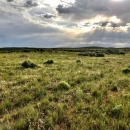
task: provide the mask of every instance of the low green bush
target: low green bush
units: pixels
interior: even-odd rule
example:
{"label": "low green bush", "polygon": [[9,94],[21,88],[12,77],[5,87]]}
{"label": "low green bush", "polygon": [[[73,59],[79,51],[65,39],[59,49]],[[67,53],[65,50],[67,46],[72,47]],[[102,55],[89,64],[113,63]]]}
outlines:
{"label": "low green bush", "polygon": [[52,60],[47,60],[47,61],[43,63],[45,64],[53,64],[55,62]]}
{"label": "low green bush", "polygon": [[122,72],[126,74],[130,73],[130,68],[125,68],[121,71],[124,71]]}
{"label": "low green bush", "polygon": [[58,90],[69,90],[70,86],[69,83],[66,82],[66,81],[63,81],[59,82],[59,83],[56,88]]}
{"label": "low green bush", "polygon": [[78,63],[82,62],[80,60],[76,60],[77,64]]}
{"label": "low green bush", "polygon": [[103,57],[106,56],[102,53],[98,53],[97,52],[96,57]]}
{"label": "low green bush", "polygon": [[37,65],[31,62],[33,61],[30,60],[25,60],[22,64],[23,67],[26,68],[35,68]]}

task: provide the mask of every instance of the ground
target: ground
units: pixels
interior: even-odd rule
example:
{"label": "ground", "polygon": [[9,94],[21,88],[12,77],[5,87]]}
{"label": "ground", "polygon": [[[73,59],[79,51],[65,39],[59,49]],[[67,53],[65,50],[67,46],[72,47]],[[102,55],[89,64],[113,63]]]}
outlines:
{"label": "ground", "polygon": [[[125,55],[109,54],[110,55],[105,54],[105,57],[100,57],[78,56],[78,52],[57,51],[46,51],[44,52],[20,52],[4,53],[0,53],[0,122],[0,130],[47,130],[51,129],[58,130],[107,130],[129,130],[130,128],[130,73],[124,73],[123,69],[130,68],[130,54],[128,51]],[[23,62],[28,60],[37,66],[31,68],[24,68],[22,65]],[[52,63],[47,63],[48,60],[52,60]]]}

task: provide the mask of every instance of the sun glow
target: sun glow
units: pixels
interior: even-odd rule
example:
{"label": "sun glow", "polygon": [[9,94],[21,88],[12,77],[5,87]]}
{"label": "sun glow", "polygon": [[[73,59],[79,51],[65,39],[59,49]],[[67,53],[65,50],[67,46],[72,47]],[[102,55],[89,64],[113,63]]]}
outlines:
{"label": "sun glow", "polygon": [[120,23],[122,21],[115,16],[113,16],[110,18],[110,22],[111,21],[114,23]]}
{"label": "sun glow", "polygon": [[60,4],[64,4],[67,3],[65,4],[70,3],[74,3],[76,1],[74,0],[44,0],[44,3],[48,4],[52,6],[56,6]]}

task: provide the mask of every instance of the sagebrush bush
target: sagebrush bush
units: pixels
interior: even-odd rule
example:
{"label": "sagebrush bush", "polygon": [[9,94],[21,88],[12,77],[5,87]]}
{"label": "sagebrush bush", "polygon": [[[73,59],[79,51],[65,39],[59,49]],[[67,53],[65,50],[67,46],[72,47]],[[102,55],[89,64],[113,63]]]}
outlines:
{"label": "sagebrush bush", "polygon": [[130,68],[125,68],[121,71],[124,71],[122,72],[126,74],[130,73]]}
{"label": "sagebrush bush", "polygon": [[61,83],[60,81],[56,88],[58,90],[69,90],[70,86],[69,83],[65,81],[61,81]]}
{"label": "sagebrush bush", "polygon": [[43,63],[45,64],[53,64],[55,62],[52,60],[47,60],[47,61]]}
{"label": "sagebrush bush", "polygon": [[111,62],[109,60],[105,60],[105,62]]}
{"label": "sagebrush bush", "polygon": [[31,62],[33,61],[30,60],[25,60],[22,64],[23,67],[26,68],[35,68],[37,65]]}
{"label": "sagebrush bush", "polygon": [[98,53],[97,52],[96,57],[103,57],[106,56],[102,53]]}
{"label": "sagebrush bush", "polygon": [[78,63],[82,62],[80,60],[76,60],[77,64]]}

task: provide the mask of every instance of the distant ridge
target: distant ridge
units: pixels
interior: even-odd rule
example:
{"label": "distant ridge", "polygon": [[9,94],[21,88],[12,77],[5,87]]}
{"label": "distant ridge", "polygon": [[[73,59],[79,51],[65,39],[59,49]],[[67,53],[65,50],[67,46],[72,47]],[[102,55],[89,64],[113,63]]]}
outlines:
{"label": "distant ridge", "polygon": [[39,47],[1,47],[0,50],[14,50],[12,49],[16,50],[27,49],[97,49],[95,48],[100,49],[130,49],[130,47],[124,47],[120,48],[112,47],[105,47],[93,46],[90,46],[86,47],[60,47],[54,48],[56,47],[51,48]]}

